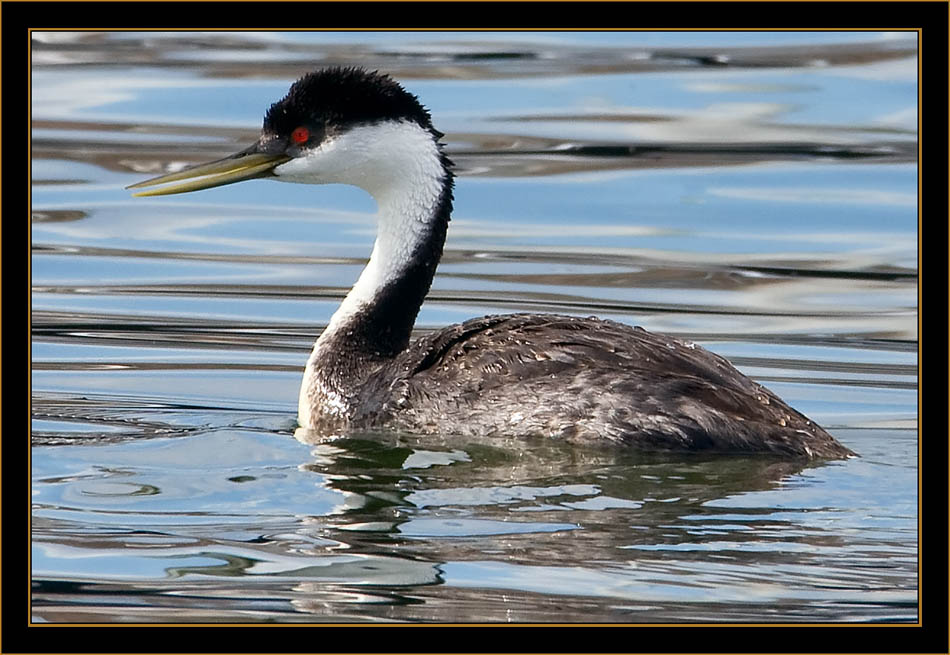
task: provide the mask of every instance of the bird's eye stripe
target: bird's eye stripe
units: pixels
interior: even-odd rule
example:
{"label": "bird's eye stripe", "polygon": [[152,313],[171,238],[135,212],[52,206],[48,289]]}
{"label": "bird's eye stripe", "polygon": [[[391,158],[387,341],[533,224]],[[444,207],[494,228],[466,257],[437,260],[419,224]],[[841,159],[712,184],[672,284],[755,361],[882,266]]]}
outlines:
{"label": "bird's eye stripe", "polygon": [[302,127],[295,128],[291,134],[291,138],[293,142],[297,144],[301,144],[305,143],[309,140],[310,136],[310,131],[306,127]]}

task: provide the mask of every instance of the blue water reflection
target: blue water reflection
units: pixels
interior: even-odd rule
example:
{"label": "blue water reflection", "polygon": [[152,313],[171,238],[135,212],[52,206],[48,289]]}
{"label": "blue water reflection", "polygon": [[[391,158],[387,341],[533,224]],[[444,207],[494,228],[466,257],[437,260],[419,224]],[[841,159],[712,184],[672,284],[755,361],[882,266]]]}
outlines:
{"label": "blue water reflection", "polygon": [[[917,188],[917,61],[915,32],[522,32],[34,33],[32,78],[32,614],[43,622],[565,622],[911,622],[917,619]],[[373,200],[359,189],[255,181],[184,196],[133,199],[123,187],[163,171],[231,153],[253,141],[265,110],[300,73],[326,61],[391,71],[430,108],[459,174],[446,254],[417,324],[418,333],[489,312],[544,311],[607,317],[688,338],[720,353],[830,430],[862,457],[815,467],[760,458],[664,456],[556,443],[365,434],[321,442],[295,425],[298,384],[310,347],[365,263],[373,242]]]}

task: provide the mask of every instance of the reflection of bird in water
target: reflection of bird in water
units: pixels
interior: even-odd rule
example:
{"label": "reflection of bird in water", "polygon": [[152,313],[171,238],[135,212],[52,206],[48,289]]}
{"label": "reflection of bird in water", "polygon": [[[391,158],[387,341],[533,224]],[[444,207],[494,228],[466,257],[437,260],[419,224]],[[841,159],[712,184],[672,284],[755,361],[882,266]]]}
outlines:
{"label": "reflection of bird in water", "polygon": [[371,192],[379,206],[377,238],[369,263],[313,347],[300,392],[299,424],[324,435],[385,427],[409,432],[498,436],[537,435],[583,442],[614,442],[645,449],[771,452],[789,456],[839,458],[852,454],[824,430],[731,366],[726,360],[692,344],[606,320],[539,314],[488,316],[453,325],[410,343],[410,333],[441,256],[452,205],[453,174],[429,115],[416,98],[387,76],[362,70],[333,68],[305,75],[266,114],[260,139],[252,146],[228,158],[143,182],[130,188],[168,184],[138,195],[180,193],[261,177],[300,183],[348,183]]}

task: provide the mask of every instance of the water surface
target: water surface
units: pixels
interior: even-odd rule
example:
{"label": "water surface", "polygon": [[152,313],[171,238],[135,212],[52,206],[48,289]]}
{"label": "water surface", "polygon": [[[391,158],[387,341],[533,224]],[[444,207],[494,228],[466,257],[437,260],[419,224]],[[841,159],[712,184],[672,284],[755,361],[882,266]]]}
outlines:
{"label": "water surface", "polygon": [[[917,46],[914,33],[155,33],[34,33],[32,48],[32,480],[32,615],[35,622],[912,622],[917,620]],[[163,171],[234,152],[254,140],[264,111],[300,74],[323,64],[362,65],[394,74],[430,108],[460,175],[445,257],[416,327],[419,333],[480,314],[521,311],[595,314],[693,340],[723,355],[828,429],[862,457],[809,467],[764,457],[662,456],[544,442],[366,434],[320,444],[295,431],[297,387],[310,346],[365,263],[373,239],[373,201],[358,189],[253,182],[170,198],[132,199],[124,186]]]}

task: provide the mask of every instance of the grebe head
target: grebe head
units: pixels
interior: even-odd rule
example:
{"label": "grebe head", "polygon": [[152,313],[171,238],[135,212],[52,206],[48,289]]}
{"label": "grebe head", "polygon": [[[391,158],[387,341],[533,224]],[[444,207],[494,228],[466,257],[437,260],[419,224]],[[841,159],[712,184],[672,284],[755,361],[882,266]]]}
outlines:
{"label": "grebe head", "polygon": [[408,177],[417,185],[429,177],[436,186],[450,176],[447,160],[441,156],[437,140],[443,135],[432,127],[430,115],[417,98],[388,76],[355,68],[328,68],[307,74],[292,85],[286,96],[271,106],[265,116],[259,140],[247,149],[226,158],[141,182],[128,188],[158,187],[134,194],[138,196],[166,195],[200,190],[260,177],[273,177],[282,181],[317,184],[342,183],[355,185],[369,191],[381,204],[394,193],[405,188]]}

